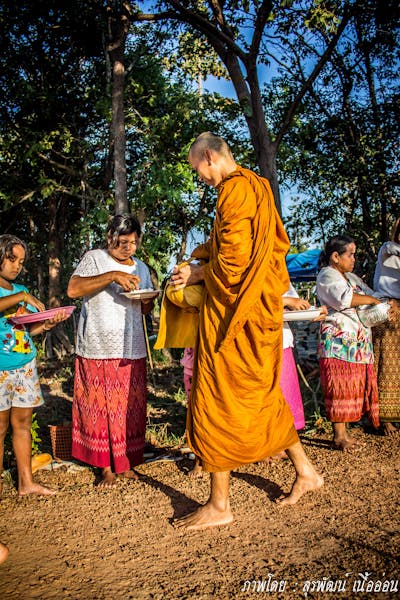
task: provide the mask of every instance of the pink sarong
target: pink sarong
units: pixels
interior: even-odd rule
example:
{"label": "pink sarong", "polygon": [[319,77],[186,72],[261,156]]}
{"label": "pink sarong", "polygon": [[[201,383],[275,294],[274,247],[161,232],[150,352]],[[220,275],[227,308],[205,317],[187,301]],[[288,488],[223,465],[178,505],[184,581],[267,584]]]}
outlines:
{"label": "pink sarong", "polygon": [[95,467],[111,467],[115,473],[122,473],[143,462],[143,454],[145,442],[146,418],[146,359],[129,360],[125,359],[87,359],[77,356],[75,367],[74,397],[72,411],[72,457]]}
{"label": "pink sarong", "polygon": [[281,371],[280,385],[284,397],[290,408],[293,415],[296,431],[305,428],[305,419],[302,399],[297,370],[292,348],[288,347],[283,350],[282,370]]}

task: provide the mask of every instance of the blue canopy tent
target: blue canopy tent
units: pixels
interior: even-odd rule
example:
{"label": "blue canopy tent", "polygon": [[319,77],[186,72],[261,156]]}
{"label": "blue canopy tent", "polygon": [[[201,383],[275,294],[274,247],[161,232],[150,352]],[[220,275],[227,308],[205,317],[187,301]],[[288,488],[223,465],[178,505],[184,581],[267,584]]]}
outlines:
{"label": "blue canopy tent", "polygon": [[321,249],[312,249],[296,254],[288,254],[286,257],[286,263],[291,281],[312,281],[316,279],[318,270],[318,263],[321,252]]}

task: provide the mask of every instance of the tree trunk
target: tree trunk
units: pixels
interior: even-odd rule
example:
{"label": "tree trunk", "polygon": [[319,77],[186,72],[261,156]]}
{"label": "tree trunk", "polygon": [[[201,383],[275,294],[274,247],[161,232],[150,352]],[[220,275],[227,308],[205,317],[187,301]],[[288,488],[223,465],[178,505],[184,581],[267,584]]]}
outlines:
{"label": "tree trunk", "polygon": [[[61,305],[60,299],[61,295],[61,273],[62,269],[60,257],[63,255],[63,243],[66,224],[65,213],[65,202],[56,196],[51,196],[48,203],[49,223],[48,248],[48,272],[49,276],[48,291],[48,307],[57,307]],[[61,358],[67,354],[73,354],[74,348],[65,331],[63,323],[61,323],[46,334],[46,340],[45,344],[46,354],[47,358]]]}
{"label": "tree trunk", "polygon": [[130,27],[131,9],[129,2],[123,2],[121,6],[119,2],[109,1],[109,38],[108,51],[111,59],[112,75],[112,113],[111,136],[113,142],[114,160],[115,204],[115,214],[128,212],[126,159],[126,139],[124,109],[124,98],[125,70],[124,57],[126,38]]}
{"label": "tree trunk", "polygon": [[389,235],[388,228],[388,208],[389,188],[387,180],[387,174],[389,170],[385,155],[385,150],[382,143],[383,136],[382,133],[383,125],[381,121],[376,92],[374,78],[374,73],[371,62],[370,47],[364,39],[361,26],[356,22],[357,39],[360,48],[363,55],[365,67],[365,73],[368,86],[370,103],[372,110],[374,126],[374,138],[378,151],[372,159],[377,163],[377,167],[373,170],[379,175],[379,187],[376,194],[380,207],[380,243],[387,241]]}
{"label": "tree trunk", "polygon": [[126,141],[124,111],[124,92],[125,68],[123,58],[123,48],[119,47],[110,53],[112,58],[113,81],[112,102],[112,120],[111,133],[113,141],[114,159],[115,200],[115,211],[117,215],[128,211],[127,188],[126,155]]}
{"label": "tree trunk", "polygon": [[257,70],[247,69],[247,79],[244,78],[237,57],[232,54],[228,54],[226,58],[226,65],[247,123],[251,140],[255,153],[255,158],[260,170],[260,174],[269,180],[274,197],[276,206],[279,213],[281,216],[281,204],[276,162],[277,146],[272,140],[266,125],[266,121],[258,81]]}
{"label": "tree trunk", "polygon": [[48,250],[48,271],[49,275],[48,294],[48,303],[49,307],[53,307],[60,306],[61,284],[61,265],[60,256],[62,256],[62,251],[63,239],[58,229],[58,198],[55,196],[51,196],[48,203],[49,219]]}

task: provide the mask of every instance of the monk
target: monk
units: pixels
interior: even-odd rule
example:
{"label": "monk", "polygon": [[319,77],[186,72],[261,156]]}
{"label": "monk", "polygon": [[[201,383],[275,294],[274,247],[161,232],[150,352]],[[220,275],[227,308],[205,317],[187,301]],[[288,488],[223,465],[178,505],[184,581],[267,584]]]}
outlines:
{"label": "monk", "polygon": [[282,325],[283,317],[282,294],[290,287],[285,258],[290,243],[276,209],[271,189],[268,182],[251,171],[237,165],[227,143],[221,138],[207,131],[198,137],[190,148],[188,160],[203,182],[217,189],[218,195],[214,225],[209,240],[196,248],[192,255],[200,260],[200,264],[189,263],[175,268],[172,281],[177,287],[202,282],[205,289],[200,310],[199,335],[194,364],[191,399],[188,406],[187,423],[187,443],[201,462],[203,470],[211,474],[211,490],[208,502],[192,513],[175,521],[176,526],[194,530],[229,524],[233,519],[229,499],[230,471],[242,465],[256,462],[285,451],[295,467],[296,477],[291,492],[279,500],[282,505],[295,504],[304,493],[321,487],[324,481],[309,461],[298,438],[290,409],[284,399],[279,385],[282,354]]}

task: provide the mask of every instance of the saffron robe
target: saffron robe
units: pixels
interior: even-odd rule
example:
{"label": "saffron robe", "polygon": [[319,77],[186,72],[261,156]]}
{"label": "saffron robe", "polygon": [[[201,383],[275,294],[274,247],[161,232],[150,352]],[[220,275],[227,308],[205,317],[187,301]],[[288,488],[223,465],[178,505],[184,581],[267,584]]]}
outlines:
{"label": "saffron robe", "polygon": [[201,459],[204,470],[211,472],[229,471],[241,465],[256,462],[287,448],[299,440],[290,409],[283,397],[279,384],[282,355],[282,332],[283,314],[282,295],[289,288],[289,279],[285,259],[289,246],[289,241],[275,206],[271,189],[268,182],[251,171],[239,167],[219,184],[214,226],[209,240],[195,249],[192,256],[205,260],[204,271],[205,291],[200,309],[199,334],[194,365],[191,398],[188,406],[187,423],[187,443]]}

